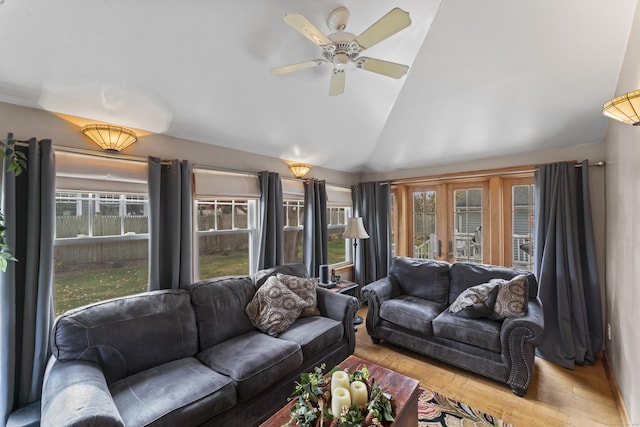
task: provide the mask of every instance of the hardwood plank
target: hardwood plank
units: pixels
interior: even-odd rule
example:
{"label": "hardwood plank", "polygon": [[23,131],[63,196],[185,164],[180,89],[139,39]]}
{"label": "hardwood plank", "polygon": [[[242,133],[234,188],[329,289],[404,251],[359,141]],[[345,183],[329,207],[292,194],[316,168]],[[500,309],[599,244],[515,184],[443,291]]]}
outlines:
{"label": "hardwood plank", "polygon": [[[598,357],[593,366],[579,366],[574,370],[565,369],[543,359],[536,357],[533,380],[525,397],[516,397],[506,385],[418,354],[383,342],[377,345],[372,343],[364,324],[357,326],[355,355],[410,377],[417,379],[422,386],[463,402],[473,407],[521,427],[558,426],[594,427],[603,426],[624,425],[611,389],[602,359]],[[366,318],[367,307],[363,305],[358,314]]]}

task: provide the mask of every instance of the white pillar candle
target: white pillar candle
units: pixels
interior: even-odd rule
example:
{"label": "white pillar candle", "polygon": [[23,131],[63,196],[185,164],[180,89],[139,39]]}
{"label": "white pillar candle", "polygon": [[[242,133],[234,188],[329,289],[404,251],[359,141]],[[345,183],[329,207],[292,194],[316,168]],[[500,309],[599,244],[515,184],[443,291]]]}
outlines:
{"label": "white pillar candle", "polygon": [[331,387],[331,393],[333,394],[335,388],[341,387],[349,390],[349,377],[347,373],[343,371],[336,371],[332,374]]}
{"label": "white pillar candle", "polygon": [[368,402],[368,398],[367,387],[363,382],[359,381],[353,381],[350,385],[350,393],[352,404],[357,406],[366,405]]}
{"label": "white pillar candle", "polygon": [[334,418],[338,418],[342,412],[342,408],[345,406],[350,407],[351,405],[351,398],[348,388],[338,387],[333,390],[332,395],[332,413],[334,416]]}

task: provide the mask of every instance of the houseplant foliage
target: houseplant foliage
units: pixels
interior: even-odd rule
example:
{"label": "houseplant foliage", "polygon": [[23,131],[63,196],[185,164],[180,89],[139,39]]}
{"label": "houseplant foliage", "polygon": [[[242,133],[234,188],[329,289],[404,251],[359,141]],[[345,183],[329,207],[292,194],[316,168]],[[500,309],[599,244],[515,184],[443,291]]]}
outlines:
{"label": "houseplant foliage", "polygon": [[[24,153],[15,149],[15,139],[13,138],[13,134],[9,133],[5,142],[0,139],[0,155],[5,161],[7,171],[13,171],[17,177],[26,167],[27,161]],[[5,235],[6,227],[3,213],[0,210],[0,270],[5,272],[9,261],[16,261],[11,252],[11,248],[9,248],[5,241]]]}
{"label": "houseplant foliage", "polygon": [[325,376],[323,372],[325,365],[323,364],[319,367],[315,367],[313,372],[301,374],[300,382],[296,382],[296,387],[292,395],[296,402],[291,409],[291,418],[287,426],[314,427],[318,426],[335,427],[349,427],[384,426],[394,421],[395,412],[392,403],[392,397],[381,388],[373,379],[369,379],[369,372],[366,366],[361,366],[349,376],[349,382],[360,381],[366,384],[369,398],[368,405],[359,407],[353,405],[346,411],[336,417],[331,411],[331,374],[341,368],[335,367]]}

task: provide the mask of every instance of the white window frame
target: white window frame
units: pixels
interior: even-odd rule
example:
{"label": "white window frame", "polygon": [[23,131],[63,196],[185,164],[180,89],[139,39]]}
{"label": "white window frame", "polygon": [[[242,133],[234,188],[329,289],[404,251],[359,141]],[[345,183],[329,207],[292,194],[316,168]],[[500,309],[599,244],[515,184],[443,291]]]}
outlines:
{"label": "white window frame", "polygon": [[[352,206],[341,206],[333,205],[331,206],[327,206],[327,215],[329,219],[327,225],[327,236],[330,229],[334,229],[341,228],[346,228],[347,223],[347,219],[351,216]],[[345,261],[329,265],[331,267],[335,268],[349,265],[353,263],[353,252],[352,247],[353,243],[353,239],[348,239],[344,238],[345,252]],[[344,209],[344,223],[340,224],[333,224],[332,221],[331,209]]]}
{"label": "white window frame", "polygon": [[[141,200],[144,207],[144,212],[148,217],[149,207],[148,195],[130,193],[120,194],[116,192],[96,192],[56,190],[55,197],[55,203],[57,204],[59,200],[76,203],[76,214],[82,216],[82,202],[86,201],[90,210],[87,213],[88,227],[87,234],[73,237],[63,237],[54,239],[54,246],[80,244],[98,240],[107,241],[149,240],[149,233],[139,233],[125,232],[125,225],[126,207],[127,201],[136,201]],[[94,217],[96,212],[99,212],[99,206],[103,195],[118,196],[112,203],[119,202],[119,214],[121,218],[119,235],[99,236],[94,236]],[[142,199],[130,199],[126,196],[142,197]],[[75,196],[68,196],[75,193]]]}
{"label": "white window frame", "polygon": [[[256,273],[257,260],[259,256],[258,203],[258,199],[237,197],[234,200],[227,197],[207,197],[205,198],[194,199],[193,204],[193,263],[193,277],[195,282],[207,278],[199,278],[199,272],[200,260],[199,245],[200,237],[210,235],[248,234],[249,271],[248,276]],[[232,229],[227,229],[221,230],[213,229],[200,231],[198,224],[198,207],[200,203],[209,204],[215,204],[219,203],[225,205],[231,204],[232,208]],[[247,228],[239,228],[235,227],[235,209],[233,209],[235,202],[241,200],[246,201],[247,209]]]}

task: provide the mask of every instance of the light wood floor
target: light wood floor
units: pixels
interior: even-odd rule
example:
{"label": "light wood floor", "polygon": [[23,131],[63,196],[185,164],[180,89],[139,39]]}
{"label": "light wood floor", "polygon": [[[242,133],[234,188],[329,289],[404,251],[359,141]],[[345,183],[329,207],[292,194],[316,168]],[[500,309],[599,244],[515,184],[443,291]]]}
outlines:
{"label": "light wood floor", "polygon": [[[419,380],[422,386],[441,393],[520,427],[559,426],[577,426],[581,427],[602,426],[623,426],[609,383],[602,360],[598,360],[593,366],[581,366],[571,371],[536,357],[533,380],[525,397],[518,397],[512,393],[508,386],[400,348],[383,342],[377,345],[372,343],[364,324],[358,325],[355,354],[360,357]],[[357,313],[365,319],[367,307],[365,306]]]}

